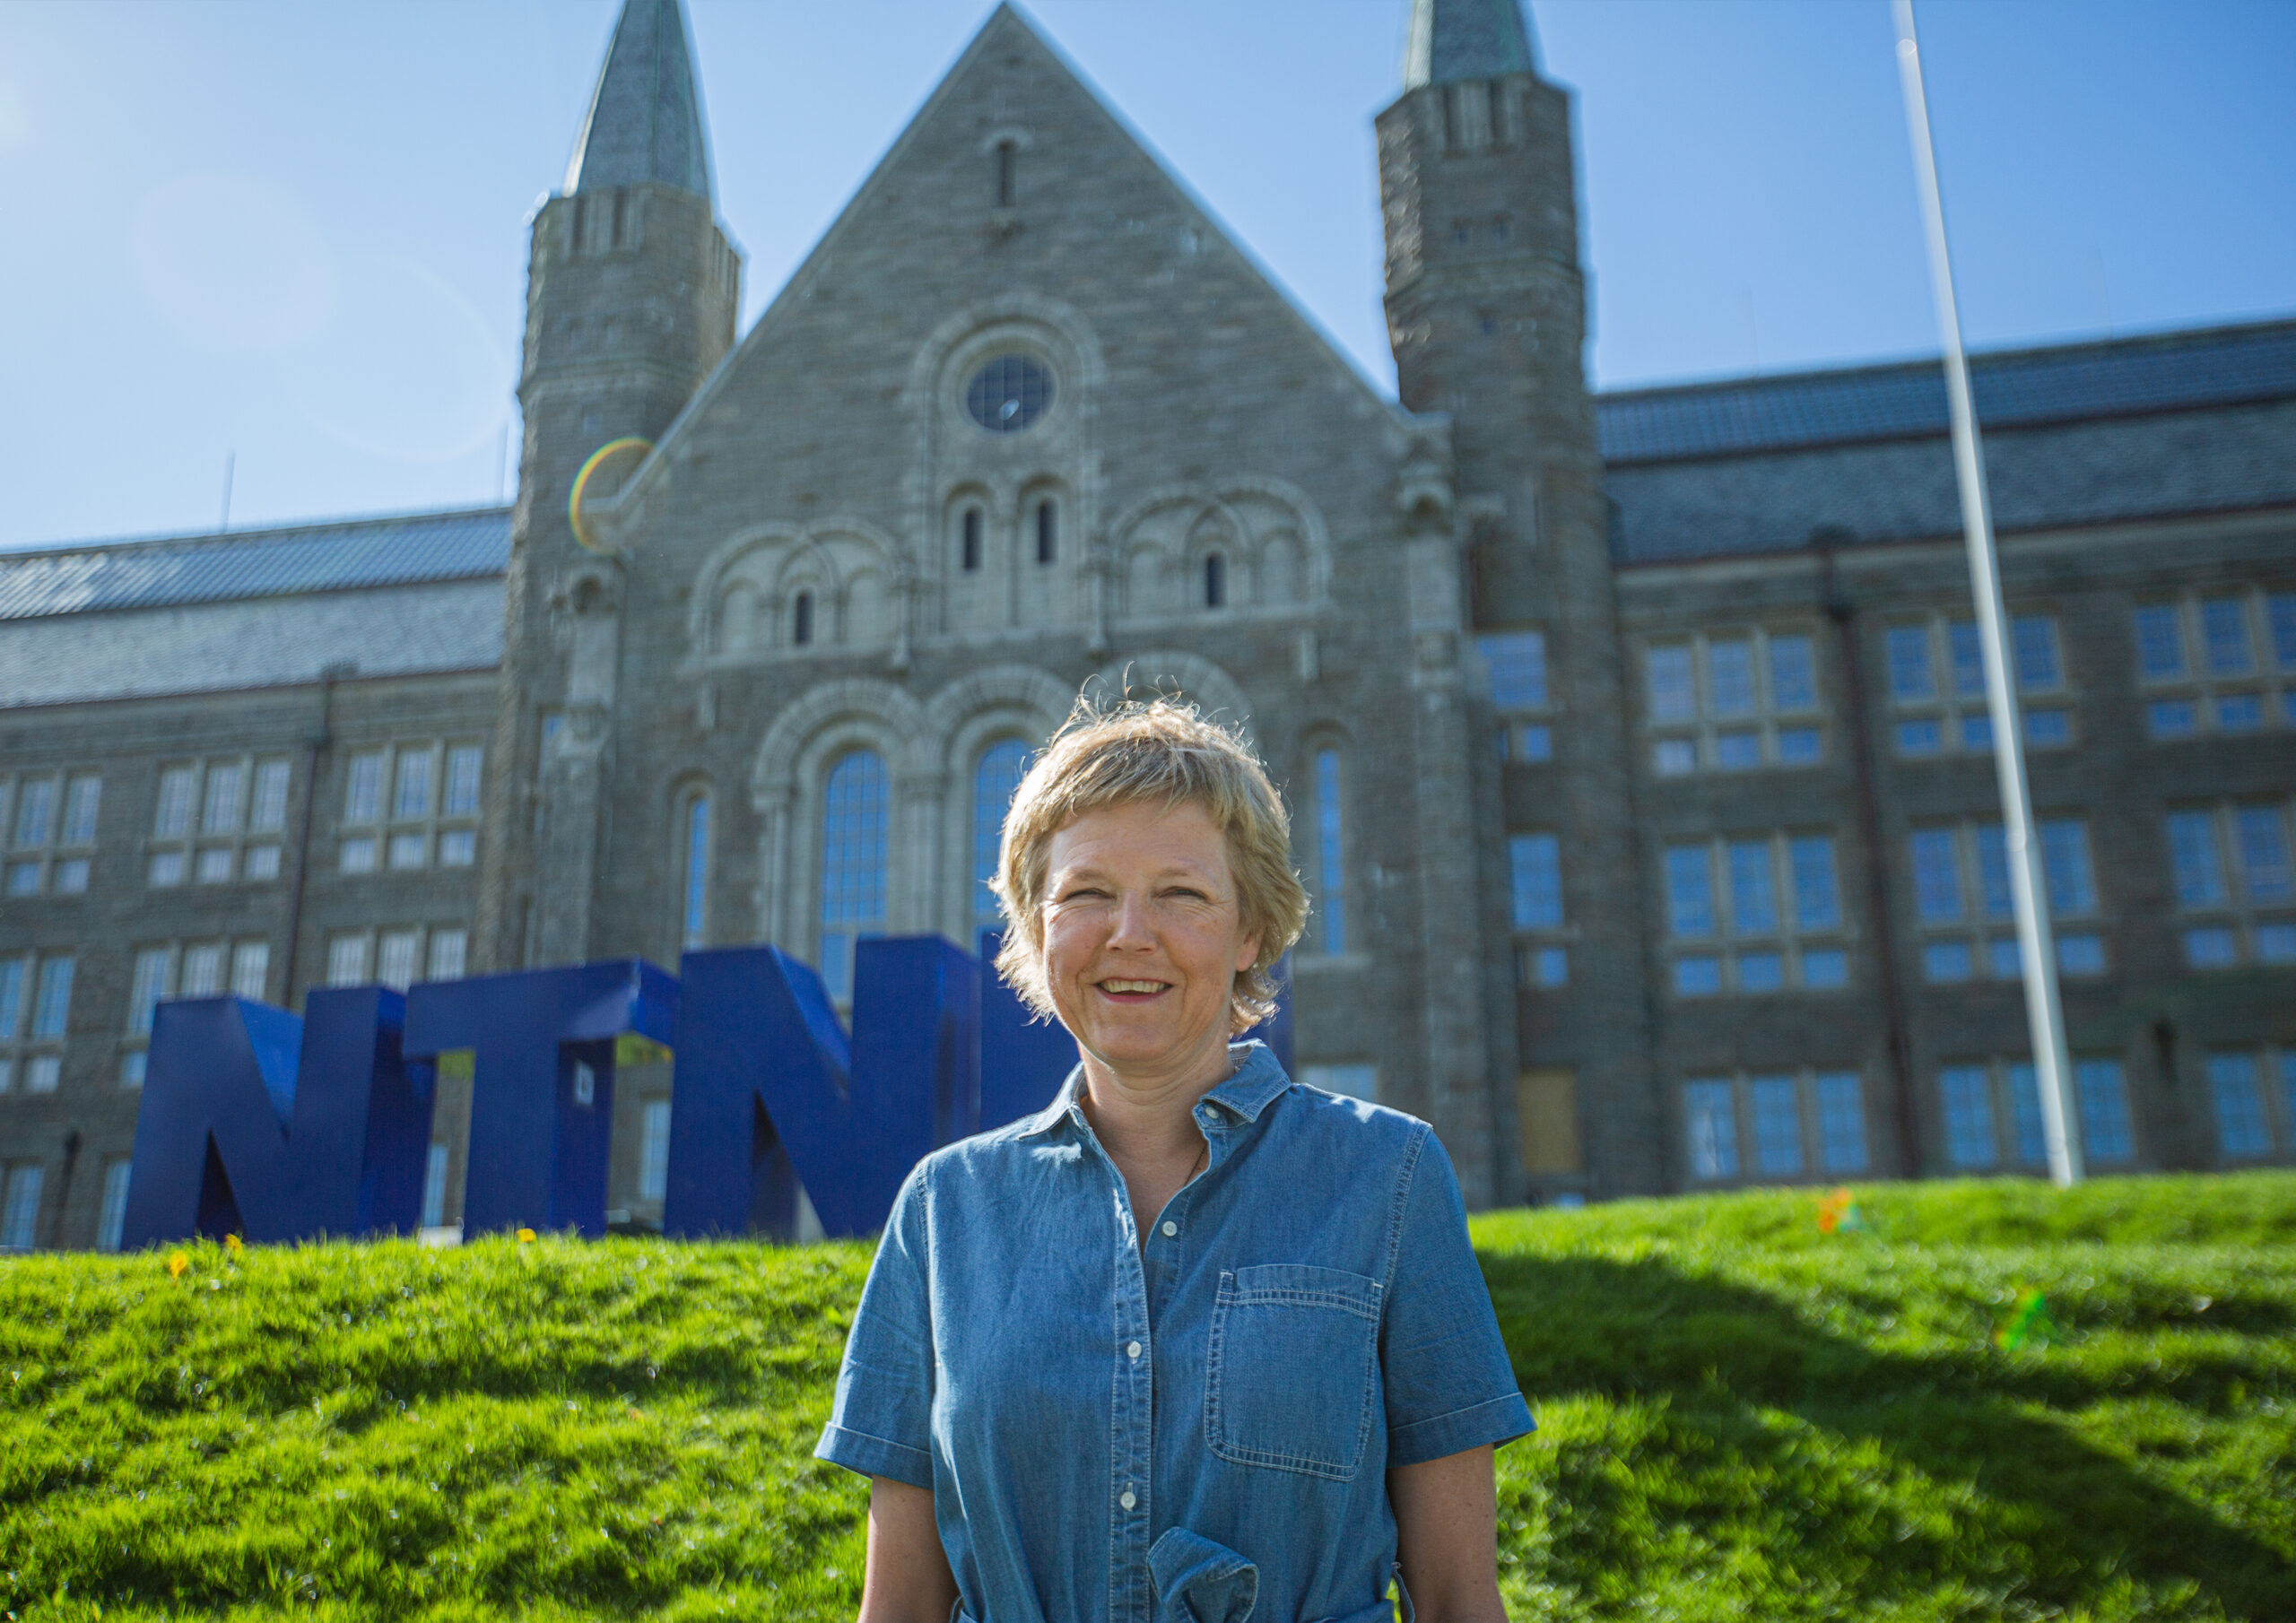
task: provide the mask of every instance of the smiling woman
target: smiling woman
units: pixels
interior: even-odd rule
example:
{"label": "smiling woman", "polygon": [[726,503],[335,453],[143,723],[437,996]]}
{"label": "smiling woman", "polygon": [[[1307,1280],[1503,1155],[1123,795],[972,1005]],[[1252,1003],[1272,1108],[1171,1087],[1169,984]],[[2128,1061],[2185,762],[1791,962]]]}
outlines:
{"label": "smiling woman", "polygon": [[1270,968],[1300,934],[1307,909],[1280,798],[1246,743],[1187,707],[1163,700],[1079,708],[1022,779],[1005,822],[994,886],[1008,924],[997,968],[1022,998],[1075,1037],[1081,1062],[1042,1114],[934,1154],[914,1170],[896,1202],[850,1334],[835,1409],[816,1453],[873,1480],[862,1623],[915,1619],[1317,1618],[1354,1623],[1389,1618],[1388,1583],[1401,1584],[1426,1623],[1497,1620],[1493,1447],[1531,1429],[1473,1252],[1453,1169],[1425,1123],[1293,1083],[1262,1045],[1232,1041],[1274,1009]]}

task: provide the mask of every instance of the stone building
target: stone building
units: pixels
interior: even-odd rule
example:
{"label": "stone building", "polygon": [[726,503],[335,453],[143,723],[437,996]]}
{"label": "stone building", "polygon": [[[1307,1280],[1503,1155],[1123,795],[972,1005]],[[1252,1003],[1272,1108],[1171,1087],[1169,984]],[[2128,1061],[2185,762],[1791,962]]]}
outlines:
{"label": "stone building", "polygon": [[[768,940],[814,962],[841,993],[861,936],[976,929],[1004,800],[1026,758],[1087,685],[1171,688],[1246,721],[1289,794],[1315,914],[1293,963],[1299,1056],[1309,1078],[1433,1120],[1475,1204],[2036,1166],[2038,1139],[1939,377],[1933,362],[1591,395],[1568,94],[1541,76],[1518,0],[1416,0],[1402,94],[1377,120],[1398,399],[1370,386],[1025,19],[1000,7],[763,316],[736,334],[741,256],[718,220],[689,39],[676,0],[628,0],[563,187],[534,217],[516,508],[67,547],[0,560],[0,1245],[85,1246],[116,1236],[152,1004],[227,988],[296,1006],[306,988]],[[2276,322],[1979,358],[1978,375],[2088,1150],[2100,1170],[2296,1160],[2296,322]],[[642,1224],[658,1207],[669,1078],[642,1071],[618,1090],[613,1203]],[[445,1089],[431,1216],[458,1210],[458,1097]]]}

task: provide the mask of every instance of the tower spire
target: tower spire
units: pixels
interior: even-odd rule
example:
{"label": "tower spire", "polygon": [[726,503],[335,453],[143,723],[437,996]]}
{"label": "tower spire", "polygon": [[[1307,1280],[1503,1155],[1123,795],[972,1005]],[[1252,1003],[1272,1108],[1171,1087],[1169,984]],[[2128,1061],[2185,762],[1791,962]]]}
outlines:
{"label": "tower spire", "polygon": [[714,186],[699,87],[682,0],[626,0],[570,163],[564,187],[567,195],[651,182],[673,187],[714,201]]}
{"label": "tower spire", "polygon": [[1532,32],[1519,0],[1414,0],[1404,69],[1405,90],[1462,80],[1489,79],[1517,73],[1535,72],[1537,65]]}

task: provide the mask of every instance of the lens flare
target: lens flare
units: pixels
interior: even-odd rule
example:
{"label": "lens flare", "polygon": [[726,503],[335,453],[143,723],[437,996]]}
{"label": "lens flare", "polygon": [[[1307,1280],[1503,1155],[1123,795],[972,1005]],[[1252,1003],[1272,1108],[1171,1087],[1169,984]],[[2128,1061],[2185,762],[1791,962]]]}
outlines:
{"label": "lens flare", "polygon": [[597,449],[586,460],[572,483],[568,504],[568,519],[577,542],[587,550],[605,554],[613,550],[600,544],[591,534],[581,510],[589,482],[607,462],[624,453],[635,451],[640,458],[653,449],[653,442],[635,436],[613,439]]}

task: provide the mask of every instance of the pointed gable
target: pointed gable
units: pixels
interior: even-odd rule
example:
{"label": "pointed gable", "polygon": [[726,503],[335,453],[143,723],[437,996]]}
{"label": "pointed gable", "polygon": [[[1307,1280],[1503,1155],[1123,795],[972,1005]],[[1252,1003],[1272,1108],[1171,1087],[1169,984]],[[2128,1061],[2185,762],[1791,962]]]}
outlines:
{"label": "pointed gable", "polygon": [[711,169],[699,88],[681,0],[626,0],[569,167],[564,187],[567,194],[653,182],[714,199]]}

